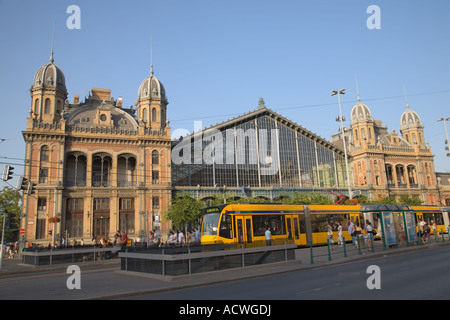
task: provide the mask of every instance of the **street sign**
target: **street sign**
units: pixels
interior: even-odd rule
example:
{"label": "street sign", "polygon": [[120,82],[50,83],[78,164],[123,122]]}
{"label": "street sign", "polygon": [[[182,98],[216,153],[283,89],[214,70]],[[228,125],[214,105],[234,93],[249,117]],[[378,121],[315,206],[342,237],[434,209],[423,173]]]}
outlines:
{"label": "street sign", "polygon": [[25,234],[25,229],[20,229],[20,234],[23,235]]}

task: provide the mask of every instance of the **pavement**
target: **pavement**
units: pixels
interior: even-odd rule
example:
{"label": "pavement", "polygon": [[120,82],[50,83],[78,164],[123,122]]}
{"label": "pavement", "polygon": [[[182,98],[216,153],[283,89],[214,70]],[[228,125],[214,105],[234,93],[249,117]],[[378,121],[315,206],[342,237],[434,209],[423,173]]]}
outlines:
{"label": "pavement", "polygon": [[[289,261],[242,268],[238,268],[185,276],[169,276],[153,275],[137,272],[120,271],[120,259],[91,262],[80,264],[81,271],[106,268],[113,271],[119,277],[126,277],[127,281],[121,281],[121,285],[116,292],[108,292],[108,294],[92,297],[90,299],[116,299],[131,298],[137,295],[192,287],[267,276],[289,272],[366,260],[385,257],[393,255],[404,254],[450,245],[449,241],[446,235],[444,241],[431,238],[427,245],[412,245],[408,247],[404,244],[394,248],[383,248],[381,241],[375,241],[373,248],[367,246],[359,250],[355,245],[346,244],[345,249],[335,244],[333,249],[329,250],[327,246],[313,247],[313,256],[311,260],[311,248],[295,249],[295,255],[296,259]],[[68,265],[60,265],[37,267],[22,264],[22,260],[17,257],[13,259],[3,259],[2,268],[0,272],[0,279],[15,277],[25,274],[41,273],[66,270]],[[145,283],[145,285],[137,285]]]}

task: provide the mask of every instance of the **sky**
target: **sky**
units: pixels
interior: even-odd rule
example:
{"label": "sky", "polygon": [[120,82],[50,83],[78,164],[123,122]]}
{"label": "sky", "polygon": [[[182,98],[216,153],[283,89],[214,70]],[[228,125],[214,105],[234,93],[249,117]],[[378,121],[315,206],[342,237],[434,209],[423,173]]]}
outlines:
{"label": "sky", "polygon": [[[392,131],[400,132],[400,118],[406,108],[405,91],[410,108],[419,115],[425,128],[424,135],[435,155],[436,172],[450,172],[450,157],[446,157],[444,124],[437,119],[450,116],[450,1],[446,0],[369,0],[174,0],[90,1],[74,0],[10,1],[0,0],[0,94],[1,100],[0,165],[10,164],[15,167],[14,178],[23,174],[25,149],[22,133],[26,128],[26,119],[31,102],[29,92],[35,72],[49,61],[54,24],[54,62],[64,73],[71,103],[76,93],[82,102],[92,88],[111,88],[114,99],[122,96],[124,107],[135,105],[139,85],[149,74],[152,60],[155,75],[164,85],[169,102],[168,115],[172,132],[178,129],[194,130],[194,121],[201,121],[204,128],[257,109],[259,98],[263,98],[267,107],[330,141],[340,125],[335,120],[339,112],[338,97],[330,95],[332,90],[347,89],[341,100],[342,112],[349,124],[351,108],[357,103],[357,87],[362,102],[370,108],[374,119],[379,120]],[[79,7],[79,15],[67,8],[73,5]],[[379,8],[378,13],[367,9],[373,4]],[[379,29],[369,28],[375,21]],[[78,21],[80,29],[71,28]],[[15,186],[15,179],[7,182]]]}

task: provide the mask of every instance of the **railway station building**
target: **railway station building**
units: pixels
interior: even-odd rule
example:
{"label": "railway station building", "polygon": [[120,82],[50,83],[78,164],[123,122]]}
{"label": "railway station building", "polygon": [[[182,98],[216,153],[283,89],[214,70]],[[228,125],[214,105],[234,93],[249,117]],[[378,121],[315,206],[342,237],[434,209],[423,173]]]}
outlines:
{"label": "railway station building", "polygon": [[25,229],[25,240],[36,243],[47,244],[58,239],[67,237],[90,244],[93,238],[113,241],[117,230],[127,233],[129,238],[143,236],[153,229],[160,229],[163,234],[169,229],[168,223],[161,220],[161,214],[165,212],[171,200],[170,150],[171,146],[170,129],[166,116],[168,103],[164,86],[154,75],[152,67],[148,76],[136,88],[138,93],[135,107],[125,108],[121,98],[113,98],[109,89],[93,88],[83,102],[76,94],[71,104],[67,99],[68,95],[64,73],[54,64],[53,52],[49,62],[38,69],[34,76],[30,90],[31,100],[23,137],[26,144],[24,178],[36,185],[32,194],[24,193],[21,228]]}
{"label": "railway station building", "polygon": [[[137,99],[133,107],[125,108],[121,98],[113,98],[109,89],[93,88],[83,102],[77,94],[69,103],[64,73],[55,65],[52,52],[49,62],[37,70],[32,80],[29,111],[23,136],[26,144],[24,178],[35,186],[30,194],[24,191],[21,228],[25,230],[24,240],[46,245],[64,236],[89,243],[92,239],[113,239],[117,230],[127,233],[130,238],[145,236],[152,229],[160,230],[163,235],[171,228],[170,222],[161,219],[175,196],[184,190],[205,201],[212,197],[261,197],[271,200],[296,192],[320,192],[333,198],[335,194],[349,195],[348,179],[353,197],[360,194],[372,199],[388,196],[399,197],[403,195],[419,198],[425,204],[437,204],[449,191],[449,176],[436,176],[431,148],[425,143],[424,127],[418,114],[408,106],[400,116],[400,133],[382,126],[382,122],[373,118],[370,109],[359,100],[351,112],[350,127],[344,131],[347,149],[343,148],[342,132],[334,135],[330,141],[266,107],[262,97],[254,110],[172,141],[167,114],[168,101],[164,86],[154,75],[152,65],[148,76],[137,87]],[[347,151],[349,168],[345,165],[345,151]]]}

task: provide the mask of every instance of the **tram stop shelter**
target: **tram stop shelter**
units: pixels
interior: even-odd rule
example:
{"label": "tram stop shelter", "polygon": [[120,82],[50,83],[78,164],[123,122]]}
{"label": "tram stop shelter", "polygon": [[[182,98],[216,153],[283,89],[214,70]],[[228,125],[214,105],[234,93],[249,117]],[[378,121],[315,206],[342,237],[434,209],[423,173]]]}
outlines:
{"label": "tram stop shelter", "polygon": [[365,220],[370,220],[377,232],[377,236],[381,237],[383,248],[389,247],[414,245],[419,243],[419,238],[417,233],[415,213],[411,206],[404,205],[374,204],[361,206],[361,210]]}

